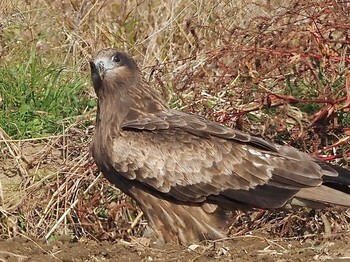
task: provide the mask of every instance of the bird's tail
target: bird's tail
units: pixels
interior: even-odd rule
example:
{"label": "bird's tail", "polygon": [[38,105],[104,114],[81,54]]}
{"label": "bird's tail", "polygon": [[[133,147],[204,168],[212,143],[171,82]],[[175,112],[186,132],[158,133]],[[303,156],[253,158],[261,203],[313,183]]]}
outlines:
{"label": "bird's tail", "polygon": [[350,186],[349,188],[350,182],[350,170],[344,168],[340,166],[322,162],[318,164],[325,170],[339,174],[336,176],[325,176],[324,178],[324,182],[323,184],[327,186],[343,192],[349,194],[350,194]]}
{"label": "bird's tail", "polygon": [[[344,168],[340,166],[335,165],[319,161],[318,164],[321,166],[325,173],[323,177],[323,183],[320,187],[312,188],[305,188],[300,190],[295,196],[296,200],[305,201],[309,201],[314,202],[317,206],[317,203],[326,203],[332,205],[337,205],[346,207],[350,207],[350,170]],[[310,206],[310,204],[307,205]]]}

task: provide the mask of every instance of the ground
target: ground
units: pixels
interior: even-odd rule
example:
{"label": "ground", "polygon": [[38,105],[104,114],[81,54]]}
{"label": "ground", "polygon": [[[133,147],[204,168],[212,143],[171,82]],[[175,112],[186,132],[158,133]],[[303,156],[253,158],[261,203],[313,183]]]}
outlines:
{"label": "ground", "polygon": [[62,238],[51,243],[45,243],[39,240],[34,240],[22,237],[0,241],[0,260],[9,262],[22,261],[35,261],[39,262],[56,261],[167,261],[258,261],[256,260],[269,261],[350,261],[350,234],[340,236],[335,239],[307,239],[303,241],[294,240],[272,239],[249,235],[235,238],[222,242],[186,246],[172,245],[156,246],[146,247],[141,244],[133,242],[111,243],[106,241],[100,242],[84,239],[77,242],[72,242],[67,238]]}

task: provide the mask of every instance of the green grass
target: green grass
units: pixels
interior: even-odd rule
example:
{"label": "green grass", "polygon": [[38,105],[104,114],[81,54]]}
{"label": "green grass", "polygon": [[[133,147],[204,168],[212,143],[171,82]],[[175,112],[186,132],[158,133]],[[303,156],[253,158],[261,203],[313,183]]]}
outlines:
{"label": "green grass", "polygon": [[[17,61],[13,64],[7,63],[0,69],[0,94],[1,98],[0,125],[12,138],[26,138],[35,137],[62,132],[62,124],[74,120],[74,116],[81,115],[85,110],[95,107],[95,101],[84,94],[86,86],[79,76],[67,71],[64,67],[55,64],[45,65],[42,58],[38,56],[34,51],[26,55],[22,56],[24,61]],[[64,121],[67,117],[72,120]]]}
{"label": "green grass", "polygon": [[[91,85],[87,76],[89,70],[84,66],[87,60],[100,48],[114,46],[129,53],[136,58],[141,67],[146,69],[145,75],[148,76],[152,66],[159,64],[162,72],[156,81],[151,77],[154,87],[159,88],[158,82],[167,83],[171,96],[170,104],[177,108],[184,108],[192,102],[194,95],[188,96],[184,95],[206,90],[215,97],[223,89],[232,94],[225,97],[235,106],[224,110],[234,110],[241,104],[260,100],[260,84],[273,93],[289,94],[301,99],[313,99],[329,92],[332,97],[337,97],[340,89],[344,87],[344,62],[329,63],[327,59],[320,61],[314,58],[302,58],[305,54],[301,46],[312,47],[311,53],[321,54],[322,48],[310,30],[306,30],[296,14],[291,17],[279,7],[268,16],[276,15],[277,20],[266,22],[254,6],[244,8],[252,1],[244,1],[236,5],[229,1],[209,1],[205,5],[200,1],[178,1],[172,2],[131,0],[110,2],[98,1],[67,2],[63,1],[41,1],[35,0],[28,3],[21,1],[5,1],[0,16],[1,31],[0,42],[0,55],[2,59],[0,75],[0,93],[1,99],[0,126],[14,138],[33,137],[62,132],[62,123],[74,121],[74,117],[94,107],[94,101],[84,90]],[[216,107],[216,100],[202,100],[208,103],[191,103],[190,111],[200,112]],[[302,111],[311,114],[317,112],[323,104],[302,103],[297,105]],[[281,74],[292,74],[285,83],[281,78],[270,86],[264,81]],[[305,1],[305,9],[322,14],[325,7],[315,9],[315,5]],[[265,39],[273,39],[277,30],[280,38],[290,40],[292,32],[293,41],[273,41],[273,45]],[[329,24],[321,21],[317,22],[324,32],[328,32]],[[296,52],[294,57],[287,59],[281,51]],[[274,27],[266,30],[259,29],[260,23],[269,25]],[[249,23],[244,26],[241,20],[246,17]],[[337,20],[338,35],[342,33]],[[232,77],[232,82],[226,80],[228,76]],[[310,43],[302,41],[306,37]],[[286,18],[289,26],[285,28]],[[332,46],[332,43],[323,43]]]}

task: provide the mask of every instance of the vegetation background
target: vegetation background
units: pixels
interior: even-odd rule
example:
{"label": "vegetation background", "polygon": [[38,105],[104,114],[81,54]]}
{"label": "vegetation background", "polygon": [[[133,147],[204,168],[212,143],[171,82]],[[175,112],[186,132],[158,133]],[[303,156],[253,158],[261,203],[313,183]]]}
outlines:
{"label": "vegetation background", "polygon": [[[1,0],[0,5],[0,201],[0,239],[19,236],[52,241],[66,234],[71,239],[89,239],[113,241],[142,236],[146,223],[136,205],[106,181],[98,172],[91,158],[90,143],[93,131],[96,101],[90,79],[88,61],[97,50],[112,46],[129,53],[137,60],[145,76],[174,108],[199,114],[229,126],[243,130],[281,144],[287,144],[327,161],[348,167],[350,152],[350,68],[350,3],[344,0],[308,1],[278,1],[268,0],[242,1],[215,0],[175,1],[47,0],[17,1]],[[233,236],[257,232],[268,232],[269,237],[294,237],[302,239],[308,237],[343,234],[349,231],[350,212],[331,209],[321,212],[311,210],[292,212],[259,211],[246,214],[238,212],[231,215],[233,223],[228,233]]]}

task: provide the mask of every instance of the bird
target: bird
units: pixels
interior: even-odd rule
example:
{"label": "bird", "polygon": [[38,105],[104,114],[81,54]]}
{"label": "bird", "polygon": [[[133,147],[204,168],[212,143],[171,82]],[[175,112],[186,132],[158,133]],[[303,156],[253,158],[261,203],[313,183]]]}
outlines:
{"label": "bird", "polygon": [[188,244],[210,239],[217,239],[225,237],[225,215],[229,210],[276,209],[298,206],[317,208],[335,205],[350,207],[350,171],[340,166],[324,162],[292,147],[273,143],[193,114],[171,109],[145,79],[135,60],[126,53],[113,48],[99,50],[90,61],[91,76],[94,89],[97,96],[97,109],[95,129],[92,141],[92,154],[97,167],[110,182],[135,201],[141,209],[158,243],[169,242],[183,244]]}

